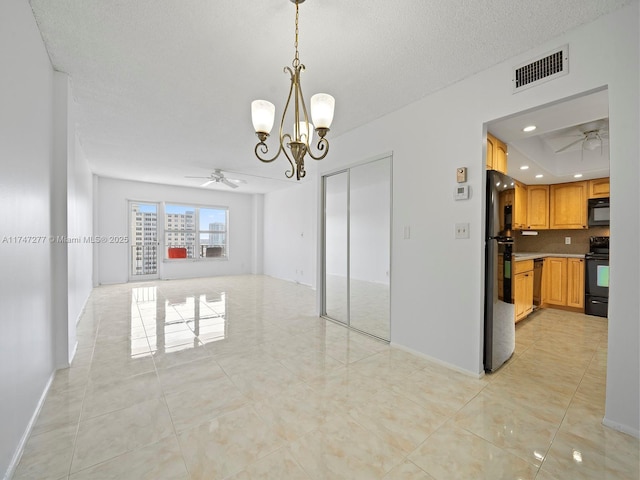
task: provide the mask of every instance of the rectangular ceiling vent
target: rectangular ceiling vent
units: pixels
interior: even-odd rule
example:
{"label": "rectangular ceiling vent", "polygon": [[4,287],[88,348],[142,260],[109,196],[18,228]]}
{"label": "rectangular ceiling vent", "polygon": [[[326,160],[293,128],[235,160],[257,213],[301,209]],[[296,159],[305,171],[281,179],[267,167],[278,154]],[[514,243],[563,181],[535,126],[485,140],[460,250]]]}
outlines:
{"label": "rectangular ceiling vent", "polygon": [[513,85],[513,93],[515,93],[567,74],[569,70],[568,44],[558,49],[514,68],[512,81]]}

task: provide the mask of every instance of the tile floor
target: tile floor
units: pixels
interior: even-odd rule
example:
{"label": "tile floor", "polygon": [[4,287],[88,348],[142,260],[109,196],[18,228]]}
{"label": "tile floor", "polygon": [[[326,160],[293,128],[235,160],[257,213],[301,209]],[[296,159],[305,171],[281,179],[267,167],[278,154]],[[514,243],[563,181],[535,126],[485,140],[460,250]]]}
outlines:
{"label": "tile floor", "polygon": [[554,310],[540,311],[518,325],[516,354],[498,373],[476,380],[313,316],[314,292],[305,287],[265,277],[246,276],[105,286],[94,289],[78,328],[79,348],[72,367],[58,372],[13,479],[63,480],[98,479],[515,479],[559,480],[570,479],[639,479],[639,440],[602,426],[607,349],[606,320]]}

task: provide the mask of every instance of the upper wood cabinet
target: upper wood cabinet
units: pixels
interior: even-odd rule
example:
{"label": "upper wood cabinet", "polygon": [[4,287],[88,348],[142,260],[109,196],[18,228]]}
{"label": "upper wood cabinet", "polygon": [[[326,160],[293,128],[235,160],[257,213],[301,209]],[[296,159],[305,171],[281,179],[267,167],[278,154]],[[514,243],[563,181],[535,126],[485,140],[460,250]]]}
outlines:
{"label": "upper wood cabinet", "polygon": [[528,202],[527,193],[527,186],[521,183],[516,181],[515,184],[514,198],[513,215],[513,229],[521,230],[526,229],[527,221]]}
{"label": "upper wood cabinet", "polygon": [[605,198],[610,196],[610,182],[608,176],[607,178],[603,178],[591,180],[588,181],[588,198]]}
{"label": "upper wood cabinet", "polygon": [[549,229],[549,185],[527,185],[527,214],[526,229],[533,230],[538,230]]}
{"label": "upper wood cabinet", "polygon": [[560,184],[555,184],[550,186],[550,210],[549,221],[551,229],[587,229],[587,181]]}
{"label": "upper wood cabinet", "polygon": [[486,168],[495,170],[507,174],[507,148],[506,144],[489,133],[487,133],[487,137]]}

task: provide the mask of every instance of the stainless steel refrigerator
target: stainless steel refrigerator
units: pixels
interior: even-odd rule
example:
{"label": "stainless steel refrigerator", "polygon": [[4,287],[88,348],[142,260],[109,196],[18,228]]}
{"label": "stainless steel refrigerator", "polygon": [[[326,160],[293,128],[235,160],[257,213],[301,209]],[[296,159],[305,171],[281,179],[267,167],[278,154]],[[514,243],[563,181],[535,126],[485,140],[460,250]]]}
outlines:
{"label": "stainless steel refrigerator", "polygon": [[511,285],[512,275],[512,250],[513,246],[512,225],[513,204],[515,193],[515,183],[512,178],[497,171],[489,170],[487,174],[486,197],[485,260],[484,348],[484,369],[488,372],[494,372],[511,357],[515,348],[515,316]]}

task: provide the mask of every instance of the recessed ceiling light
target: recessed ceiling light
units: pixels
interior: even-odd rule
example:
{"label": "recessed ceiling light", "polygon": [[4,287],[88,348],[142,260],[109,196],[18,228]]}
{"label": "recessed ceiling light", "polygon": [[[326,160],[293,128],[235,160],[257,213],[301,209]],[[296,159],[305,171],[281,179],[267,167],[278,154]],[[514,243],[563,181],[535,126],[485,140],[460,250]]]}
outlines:
{"label": "recessed ceiling light", "polygon": [[538,174],[534,177],[537,178],[543,178],[543,174]]}
{"label": "recessed ceiling light", "polygon": [[581,178],[583,175],[579,173],[577,174],[576,175],[575,173],[574,178]]}
{"label": "recessed ceiling light", "polygon": [[529,166],[527,165],[524,165],[520,166],[521,171],[522,170],[526,170],[529,169]]}
{"label": "recessed ceiling light", "polygon": [[534,131],[537,127],[534,125],[530,125],[523,128],[524,133],[525,132],[530,132]]}

